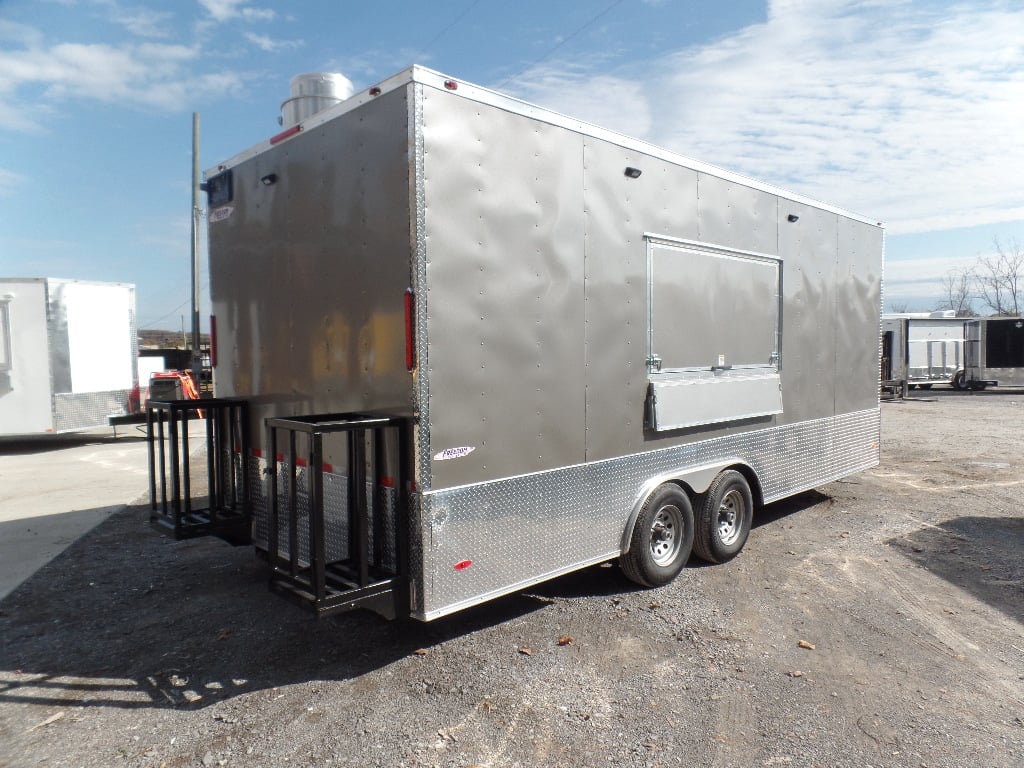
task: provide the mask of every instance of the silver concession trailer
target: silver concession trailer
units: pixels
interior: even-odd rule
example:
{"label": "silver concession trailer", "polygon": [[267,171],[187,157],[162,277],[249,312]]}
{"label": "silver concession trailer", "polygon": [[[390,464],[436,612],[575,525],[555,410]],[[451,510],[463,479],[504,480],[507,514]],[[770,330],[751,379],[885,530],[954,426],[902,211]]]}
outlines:
{"label": "silver concession trailer", "polygon": [[969,320],[965,323],[966,352],[965,386],[972,389],[981,389],[995,385],[1019,387],[1024,385],[1024,317],[988,317]]}
{"label": "silver concession trailer", "polygon": [[[618,558],[627,577],[652,587],[673,579],[693,552],[707,561],[726,561],[743,547],[755,508],[875,465],[879,458],[879,337],[883,228],[875,222],[423,68],[414,67],[285,127],[279,134],[207,171],[215,399],[151,404],[153,523],[180,538],[208,534],[251,543],[269,561],[271,588],[323,614],[359,606],[429,620],[571,571]],[[201,499],[187,473],[187,417],[199,406],[206,413],[210,489]]]}
{"label": "silver concession trailer", "polygon": [[137,391],[137,342],[134,285],[50,278],[0,278],[0,436],[16,436],[66,432],[108,425],[108,417],[128,414],[133,391]]}

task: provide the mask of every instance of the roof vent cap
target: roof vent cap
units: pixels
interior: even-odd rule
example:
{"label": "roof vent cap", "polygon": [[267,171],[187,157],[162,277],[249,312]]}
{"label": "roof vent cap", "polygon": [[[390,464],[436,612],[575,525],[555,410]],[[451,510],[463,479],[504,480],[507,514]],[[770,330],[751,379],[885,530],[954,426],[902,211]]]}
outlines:
{"label": "roof vent cap", "polygon": [[340,73],[321,73],[301,73],[290,80],[290,97],[281,104],[281,115],[278,121],[283,128],[289,128],[305,120],[323,110],[343,101],[352,95],[354,88],[350,80]]}

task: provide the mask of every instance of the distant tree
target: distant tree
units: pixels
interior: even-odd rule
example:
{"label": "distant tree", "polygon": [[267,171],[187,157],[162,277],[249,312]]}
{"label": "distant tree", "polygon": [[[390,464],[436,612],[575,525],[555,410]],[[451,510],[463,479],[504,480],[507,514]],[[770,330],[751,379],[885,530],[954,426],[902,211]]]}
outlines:
{"label": "distant tree", "polygon": [[973,271],[973,279],[979,297],[996,315],[1019,315],[1024,307],[1024,250],[1014,237],[1005,247],[996,237],[993,242],[997,253],[978,257],[977,264]]}
{"label": "distant tree", "polygon": [[907,313],[909,310],[909,305],[905,302],[893,302],[889,304],[890,308],[889,311],[892,313]]}
{"label": "distant tree", "polygon": [[936,310],[952,310],[956,313],[956,317],[972,317],[976,314],[973,309],[974,277],[971,268],[951,269],[942,279],[944,299]]}

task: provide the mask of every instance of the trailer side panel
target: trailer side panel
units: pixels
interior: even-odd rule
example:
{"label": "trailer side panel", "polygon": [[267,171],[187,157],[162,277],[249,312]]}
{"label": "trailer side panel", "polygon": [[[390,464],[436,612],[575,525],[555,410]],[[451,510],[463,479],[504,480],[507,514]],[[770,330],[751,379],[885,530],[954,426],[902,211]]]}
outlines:
{"label": "trailer side panel", "polygon": [[430,454],[433,462],[428,488],[443,488],[572,465],[584,461],[584,339],[582,145],[581,136],[516,114],[424,88],[423,120],[426,248]]}
{"label": "trailer side panel", "polygon": [[883,235],[881,228],[843,217],[839,221],[837,282],[836,347],[835,413],[843,414],[879,406],[879,393],[881,282]]}
{"label": "trailer side panel", "polygon": [[10,358],[7,370],[0,372],[0,434],[8,435],[41,433],[53,430],[46,291],[46,280],[28,280],[0,282],[0,301],[6,302]]}
{"label": "trailer side panel", "polygon": [[263,418],[374,409],[408,416],[412,411],[411,377],[406,368],[403,296],[410,283],[409,152],[406,89],[399,89],[329,122],[302,133],[232,167],[234,198],[211,211],[211,301],[217,324],[217,364],[214,371],[218,396],[250,398],[253,444],[264,446]]}

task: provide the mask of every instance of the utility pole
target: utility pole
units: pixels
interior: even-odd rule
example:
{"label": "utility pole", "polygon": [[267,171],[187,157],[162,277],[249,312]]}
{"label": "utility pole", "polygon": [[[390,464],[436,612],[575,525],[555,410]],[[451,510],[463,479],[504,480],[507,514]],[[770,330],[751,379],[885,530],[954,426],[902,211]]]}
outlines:
{"label": "utility pole", "polygon": [[199,113],[194,112],[192,122],[192,202],[191,255],[191,280],[192,296],[191,300],[192,336],[192,373],[196,389],[200,388],[202,368],[202,359],[200,349],[200,334],[199,311],[200,307],[199,262],[199,226],[200,210],[199,203],[200,187],[199,132],[200,120]]}

